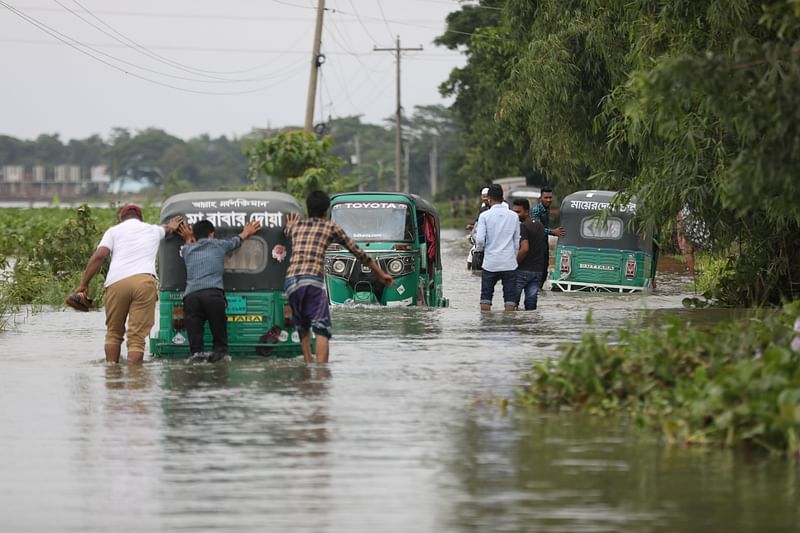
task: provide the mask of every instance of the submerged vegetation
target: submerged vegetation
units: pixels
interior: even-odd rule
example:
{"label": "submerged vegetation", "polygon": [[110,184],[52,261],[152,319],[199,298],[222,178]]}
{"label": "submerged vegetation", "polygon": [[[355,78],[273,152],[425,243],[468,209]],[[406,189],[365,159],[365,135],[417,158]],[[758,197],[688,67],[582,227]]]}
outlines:
{"label": "submerged vegetation", "polygon": [[[85,204],[75,209],[53,208],[23,209],[0,209],[0,226],[5,229],[0,236],[0,263],[4,270],[0,285],[0,330],[5,328],[8,316],[22,306],[62,305],[66,295],[78,285],[85,266],[105,230],[116,222],[117,212],[116,208],[91,208]],[[90,292],[101,297],[105,268],[93,281]],[[145,220],[154,221],[157,217],[154,208],[144,208]]]}
{"label": "submerged vegetation", "polygon": [[642,426],[660,430],[669,443],[679,445],[753,446],[774,453],[800,457],[800,302],[792,302],[776,312],[761,313],[704,327],[689,327],[677,317],[667,318],[662,325],[637,332],[625,327],[612,334],[585,333],[581,342],[567,347],[559,359],[535,365],[525,386],[517,392],[516,404],[582,410],[600,414],[626,416]]}

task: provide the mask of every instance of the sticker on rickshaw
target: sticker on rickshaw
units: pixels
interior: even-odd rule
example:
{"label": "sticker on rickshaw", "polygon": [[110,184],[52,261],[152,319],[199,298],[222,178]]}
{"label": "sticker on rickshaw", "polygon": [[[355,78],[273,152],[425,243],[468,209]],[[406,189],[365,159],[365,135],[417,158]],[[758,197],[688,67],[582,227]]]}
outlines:
{"label": "sticker on rickshaw", "polygon": [[618,269],[618,267],[611,265],[601,265],[585,263],[580,263],[579,266],[582,269],[600,270],[607,271],[613,271]]}
{"label": "sticker on rickshaw", "polygon": [[226,311],[227,314],[242,315],[246,313],[246,301],[243,296],[231,295],[227,295],[226,298],[227,302]]}
{"label": "sticker on rickshaw", "polygon": [[261,316],[253,315],[227,315],[227,322],[264,322],[265,317]]}

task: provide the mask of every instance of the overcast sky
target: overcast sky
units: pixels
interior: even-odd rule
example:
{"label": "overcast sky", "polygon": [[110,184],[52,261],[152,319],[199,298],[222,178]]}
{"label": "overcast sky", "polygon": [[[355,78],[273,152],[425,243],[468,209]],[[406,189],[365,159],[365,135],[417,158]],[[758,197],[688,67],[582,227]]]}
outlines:
{"label": "overcast sky", "polygon": [[[59,133],[62,139],[82,139],[96,133],[106,138],[114,126],[137,130],[156,126],[184,139],[201,134],[241,136],[255,127],[302,125],[304,121],[317,0],[0,0],[0,133],[29,140],[43,133]],[[422,52],[405,52],[402,58],[402,105],[410,115],[415,105],[450,104],[438,95],[438,86],[455,66],[463,65],[465,56],[431,44],[433,39],[444,31],[446,14],[460,8],[458,0],[327,0],[321,51],[326,55],[316,102],[315,120],[361,114],[364,122],[380,123],[395,112],[395,62],[393,53],[373,51],[373,47],[390,48],[399,35],[402,47],[424,47]]]}

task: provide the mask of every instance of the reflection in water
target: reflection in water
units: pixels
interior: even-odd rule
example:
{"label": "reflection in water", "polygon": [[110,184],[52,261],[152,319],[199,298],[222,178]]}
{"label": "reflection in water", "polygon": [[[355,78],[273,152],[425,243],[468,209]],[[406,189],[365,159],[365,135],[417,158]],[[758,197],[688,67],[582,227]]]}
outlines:
{"label": "reflection in water", "polygon": [[652,435],[627,426],[580,414],[551,415],[536,412],[507,417],[470,415],[464,422],[450,465],[455,483],[444,490],[464,491],[465,498],[453,498],[453,507],[442,510],[453,530],[566,532],[579,531],[771,531],[796,531],[800,521],[800,498],[797,492],[797,468],[762,457],[750,462],[729,451],[663,448]]}
{"label": "reflection in water", "polygon": [[103,364],[103,314],[50,311],[26,316],[16,327],[0,335],[0,491],[0,526],[3,531],[289,531],[293,532],[630,531],[798,531],[797,466],[778,460],[753,460],[723,451],[665,450],[654,436],[587,416],[534,414],[505,417],[479,399],[510,396],[535,359],[558,356],[558,344],[575,340],[587,330],[606,331],[631,322],[655,323],[674,313],[684,321],[705,321],[713,312],[681,309],[681,299],[689,294],[686,278],[663,276],[655,293],[648,296],[542,294],[538,311],[513,313],[478,311],[479,279],[463,268],[468,246],[463,233],[449,233],[443,238],[444,286],[452,307],[442,309],[335,308],[331,364],[310,367],[298,359],[236,359],[226,363],[190,365],[180,360],[149,360],[141,366]]}
{"label": "reflection in water", "polygon": [[[256,358],[212,364],[165,363],[161,386],[164,393],[161,404],[164,427],[161,447],[172,459],[163,465],[162,486],[176,501],[193,502],[180,511],[182,525],[201,527],[208,522],[208,513],[212,511],[222,516],[248,509],[264,512],[305,513],[324,505],[324,499],[300,497],[297,501],[285,497],[297,491],[303,495],[311,486],[324,490],[325,474],[330,467],[326,444],[329,437],[327,395],[332,372],[326,366],[307,366],[300,360],[265,360]],[[213,487],[212,506],[208,500],[209,487]],[[187,522],[186,511],[194,515]]]}

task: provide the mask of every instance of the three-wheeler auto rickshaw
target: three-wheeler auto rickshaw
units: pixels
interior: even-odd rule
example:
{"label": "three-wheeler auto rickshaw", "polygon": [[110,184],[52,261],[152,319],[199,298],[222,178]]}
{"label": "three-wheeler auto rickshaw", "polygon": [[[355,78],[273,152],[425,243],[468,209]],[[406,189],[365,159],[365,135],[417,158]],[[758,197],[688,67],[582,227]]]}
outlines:
{"label": "three-wheeler auto rickshaw", "polygon": [[447,307],[448,301],[443,295],[439,216],[433,205],[417,195],[401,193],[355,192],[334,195],[331,199],[330,219],[339,224],[356,244],[374,258],[383,270],[394,278],[393,287],[384,287],[368,267],[360,262],[343,246],[335,244],[328,249],[325,260],[326,283],[330,302],[334,304],[352,303],[391,306],[416,306]]}
{"label": "three-wheeler auto rickshaw", "polygon": [[[227,303],[228,352],[231,356],[260,355],[294,356],[302,353],[299,336],[291,322],[291,314],[283,290],[290,253],[290,244],[283,233],[287,215],[294,213],[303,214],[302,209],[295,199],[284,192],[191,192],[172,196],[161,206],[160,221],[165,223],[178,214],[190,225],[202,219],[207,219],[215,225],[215,238],[229,238],[241,232],[244,224],[252,220],[260,220],[262,228],[225,258],[224,287]],[[188,336],[184,326],[182,298],[186,283],[185,265],[178,252],[184,241],[177,235],[170,235],[161,243],[158,254],[158,268],[160,285],[157,330],[150,339],[150,352],[156,356],[189,356]],[[205,345],[210,348],[212,342],[210,332],[206,324]]]}
{"label": "three-wheeler auto rickshaw", "polygon": [[610,209],[616,192],[610,191],[589,190],[576,192],[565,197],[561,204],[559,225],[566,230],[566,235],[558,238],[553,272],[551,278],[551,289],[555,291],[582,291],[632,293],[651,290],[654,285],[658,252],[652,227],[643,228],[634,217],[637,209],[635,198],[615,210]]}

